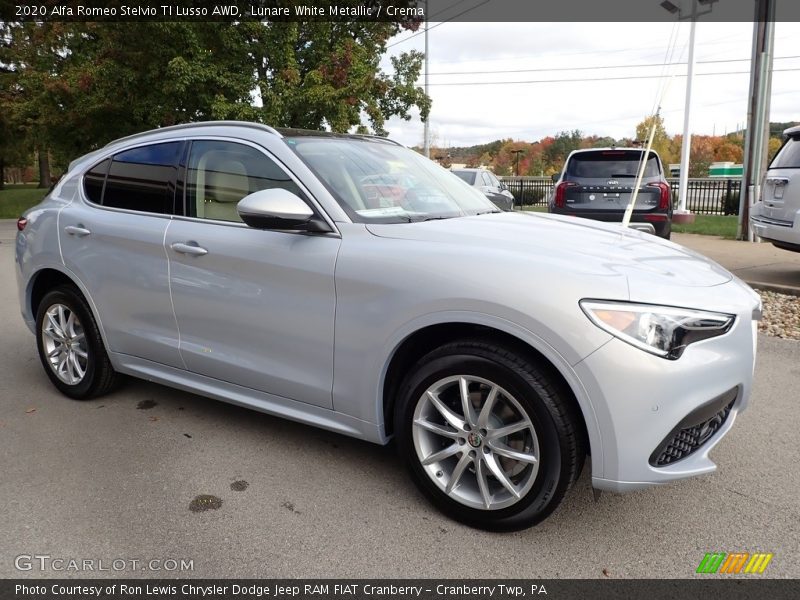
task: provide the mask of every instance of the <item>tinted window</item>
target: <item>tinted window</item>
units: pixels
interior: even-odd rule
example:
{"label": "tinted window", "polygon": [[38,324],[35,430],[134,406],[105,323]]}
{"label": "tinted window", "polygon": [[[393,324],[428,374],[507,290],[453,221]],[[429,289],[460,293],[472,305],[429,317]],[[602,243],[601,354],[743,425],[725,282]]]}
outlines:
{"label": "tinted window", "polygon": [[476,176],[476,172],[472,171],[453,171],[453,173],[470,185],[474,184]]}
{"label": "tinted window", "polygon": [[[635,178],[638,174],[642,152],[636,151],[611,150],[607,151],[579,153],[575,155],[570,159],[567,171],[568,176],[579,178],[601,178],[605,179],[618,178]],[[650,153],[644,175],[646,177],[658,177],[660,173],[658,161],[655,154]]]}
{"label": "tinted window", "polygon": [[97,204],[101,204],[103,188],[111,159],[107,159],[93,167],[87,172],[84,178],[84,188],[88,199],[92,202]]}
{"label": "tinted window", "polygon": [[205,141],[197,141],[192,143],[189,159],[186,190],[188,212],[190,216],[210,219],[230,221],[241,221],[236,209],[237,202],[251,193],[265,189],[274,188],[286,189],[302,197],[300,189],[278,165],[264,154],[256,149],[246,145],[229,142]]}
{"label": "tinted window", "polygon": [[770,167],[775,169],[780,168],[800,168],[800,140],[792,138],[790,138],[783,146],[774,159]]}
{"label": "tinted window", "polygon": [[128,209],[152,213],[169,214],[173,213],[174,186],[178,157],[182,142],[171,142],[137,148],[120,153],[114,156],[108,173],[102,205],[110,207]]}

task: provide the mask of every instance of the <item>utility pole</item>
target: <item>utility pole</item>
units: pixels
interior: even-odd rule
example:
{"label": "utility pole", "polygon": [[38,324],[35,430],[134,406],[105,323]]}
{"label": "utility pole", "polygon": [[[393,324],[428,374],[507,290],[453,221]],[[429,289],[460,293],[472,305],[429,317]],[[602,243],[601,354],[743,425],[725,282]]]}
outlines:
{"label": "utility pole", "polygon": [[518,178],[520,174],[519,172],[519,168],[520,154],[524,152],[524,150],[518,149],[514,150],[511,150],[511,154],[515,154],[515,173]]}
{"label": "utility pole", "polygon": [[[679,179],[679,201],[676,215],[690,215],[686,208],[688,193],[688,178],[691,144],[690,113],[691,105],[691,94],[695,64],[695,36],[697,16],[697,0],[692,0],[692,7],[690,31],[688,63],[686,85],[684,120]],[[694,217],[678,217],[675,222],[691,221]]]}
{"label": "utility pole", "polygon": [[751,67],[747,124],[744,139],[743,173],[739,201],[739,220],[737,230],[737,238],[754,242],[754,236],[749,227],[749,219],[750,207],[759,199],[761,192],[761,181],[767,166],[769,130],[769,113],[774,43],[775,15],[775,0],[756,0]]}
{"label": "utility pole", "polygon": [[[425,11],[424,50],[424,89],[425,93],[429,98],[429,49],[428,26],[428,18],[429,0],[426,0]],[[430,118],[430,112],[424,122],[424,153],[425,157],[430,158],[429,120]]]}

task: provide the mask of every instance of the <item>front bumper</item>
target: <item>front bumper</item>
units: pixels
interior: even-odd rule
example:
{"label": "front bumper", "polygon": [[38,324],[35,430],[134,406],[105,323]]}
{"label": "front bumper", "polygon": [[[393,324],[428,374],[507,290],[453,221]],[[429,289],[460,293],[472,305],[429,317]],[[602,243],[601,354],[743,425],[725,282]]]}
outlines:
{"label": "front bumper", "polygon": [[753,306],[738,311],[734,327],[725,335],[692,344],[678,360],[670,361],[645,352],[614,338],[574,367],[591,400],[602,442],[602,456],[592,456],[592,481],[595,488],[619,492],[634,490],[715,471],[716,466],[709,457],[709,453],[731,428],[738,414],[746,408],[752,385],[756,348],[756,323],[753,319]]}

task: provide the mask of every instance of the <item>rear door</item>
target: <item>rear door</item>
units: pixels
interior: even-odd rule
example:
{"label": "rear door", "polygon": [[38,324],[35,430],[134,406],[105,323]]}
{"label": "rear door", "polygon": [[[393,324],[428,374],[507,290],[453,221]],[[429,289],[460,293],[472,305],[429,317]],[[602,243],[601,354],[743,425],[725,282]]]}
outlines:
{"label": "rear door", "polygon": [[179,141],[145,145],[118,153],[95,165],[86,174],[77,199],[61,212],[59,219],[61,248],[65,264],[86,287],[102,324],[110,351],[139,357],[175,367],[182,367],[178,349],[178,336],[169,293],[168,261],[163,246],[164,235],[173,214],[177,168],[184,142]]}
{"label": "rear door", "polygon": [[765,217],[787,225],[792,226],[797,215],[800,210],[800,138],[796,137],[788,139],[771,163],[766,174],[762,195],[763,204],[761,214]]}

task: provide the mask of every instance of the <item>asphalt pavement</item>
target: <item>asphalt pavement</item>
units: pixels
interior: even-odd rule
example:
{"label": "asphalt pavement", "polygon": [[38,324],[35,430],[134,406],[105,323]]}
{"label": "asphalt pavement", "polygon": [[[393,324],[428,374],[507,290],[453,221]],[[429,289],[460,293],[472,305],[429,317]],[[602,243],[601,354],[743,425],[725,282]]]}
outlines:
{"label": "asphalt pavement", "polygon": [[[764,576],[800,578],[800,477],[797,435],[799,429],[800,343],[761,336],[751,409],[741,415],[730,434],[712,451],[720,470],[711,476],[625,495],[605,494],[594,503],[587,468],[560,508],[537,528],[511,534],[494,534],[467,528],[440,515],[416,491],[390,446],[384,448],[146,382],[131,379],[108,397],[80,403],[59,395],[46,377],[36,355],[34,338],[19,316],[13,270],[13,235],[6,222],[0,225],[0,451],[3,466],[0,481],[0,577],[52,577],[93,575],[37,568],[22,572],[15,568],[15,557],[41,555],[64,559],[113,561],[192,560],[194,570],[182,572],[135,570],[93,573],[100,576],[279,577],[427,577],[438,578],[635,577],[692,578],[705,552],[771,552],[775,555]],[[192,512],[191,501],[204,493],[221,499],[219,508]]]}

